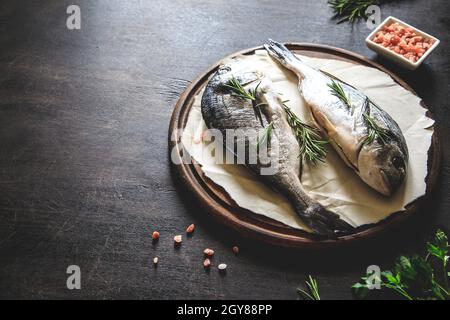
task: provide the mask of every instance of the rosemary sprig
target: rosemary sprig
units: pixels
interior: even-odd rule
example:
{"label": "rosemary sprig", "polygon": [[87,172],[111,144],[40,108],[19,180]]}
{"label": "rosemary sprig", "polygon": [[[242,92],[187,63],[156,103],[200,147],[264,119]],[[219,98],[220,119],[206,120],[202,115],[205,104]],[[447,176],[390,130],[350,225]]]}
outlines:
{"label": "rosemary sprig", "polygon": [[251,101],[254,110],[255,116],[260,122],[263,127],[263,120],[260,106],[266,105],[265,103],[261,103],[257,104],[256,101],[257,92],[261,83],[261,82],[253,89],[246,90],[239,81],[234,77],[231,78],[227,84],[224,85],[225,87],[230,89],[234,95],[243,99]]}
{"label": "rosemary sprig", "polygon": [[337,24],[347,21],[351,23],[361,19],[367,20],[369,16],[367,15],[366,11],[368,7],[372,5],[376,5],[380,4],[381,0],[329,0],[328,3],[331,7],[336,17],[340,18]]}
{"label": "rosemary sprig", "polygon": [[383,144],[385,144],[389,136],[385,129],[380,127],[376,122],[369,114],[365,113],[364,112],[363,116],[365,120],[368,127],[368,135],[365,141],[364,140],[364,144],[371,144],[376,140],[377,140]]}
{"label": "rosemary sprig", "polygon": [[260,148],[260,147],[267,143],[267,146],[270,146],[271,141],[274,127],[274,123],[272,121],[265,129],[263,136],[262,136],[258,142],[257,147],[258,152]]}
{"label": "rosemary sprig", "polygon": [[226,87],[232,90],[233,94],[241,98],[246,99],[253,101],[256,101],[256,93],[260,83],[258,85],[255,89],[247,91],[238,80],[234,77],[228,81],[228,83],[224,85]]}
{"label": "rosemary sprig", "polygon": [[303,299],[308,300],[321,300],[321,298],[319,292],[317,281],[310,275],[309,276],[309,281],[304,281],[308,288],[308,291],[300,288],[297,289],[297,292],[301,295]]}
{"label": "rosemary sprig", "polygon": [[300,156],[304,159],[314,164],[316,164],[318,161],[323,162],[326,155],[325,145],[329,142],[323,139],[318,132],[318,130],[302,122],[292,111],[286,104],[287,101],[284,101],[283,104],[286,114],[287,114],[288,122],[293,129],[300,146]]}
{"label": "rosemary sprig", "polygon": [[328,86],[331,90],[332,95],[336,96],[338,98],[348,106],[348,108],[354,109],[349,98],[346,94],[341,85],[337,82],[333,80],[332,81],[331,85],[329,82]]}

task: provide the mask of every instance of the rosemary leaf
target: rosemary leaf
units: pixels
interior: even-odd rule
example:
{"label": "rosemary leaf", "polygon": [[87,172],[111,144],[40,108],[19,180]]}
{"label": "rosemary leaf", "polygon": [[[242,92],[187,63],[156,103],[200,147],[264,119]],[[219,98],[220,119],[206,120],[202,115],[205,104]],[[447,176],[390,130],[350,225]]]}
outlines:
{"label": "rosemary leaf", "polygon": [[369,16],[366,13],[367,8],[372,5],[376,5],[380,4],[381,0],[329,0],[328,3],[332,9],[336,17],[340,17],[338,23],[341,23],[347,21],[351,23],[361,19],[367,20]]}
{"label": "rosemary leaf", "polygon": [[264,124],[262,115],[261,106],[267,105],[266,103],[262,103],[256,104],[252,101],[252,104],[254,111],[256,119],[260,121],[261,126],[265,127],[264,126]]}
{"label": "rosemary leaf", "polygon": [[261,125],[264,126],[262,117],[261,106],[267,105],[265,103],[261,103],[257,104],[256,102],[257,98],[257,92],[262,82],[259,82],[257,86],[253,89],[247,91],[238,80],[233,76],[232,79],[226,84],[224,86],[232,91],[232,94],[245,100],[251,100],[256,119],[260,121]]}
{"label": "rosemary leaf", "polygon": [[262,136],[258,142],[257,147],[258,152],[259,152],[260,146],[264,146],[267,142],[267,146],[270,147],[274,126],[273,122],[271,122],[265,129],[263,136]]}
{"label": "rosemary leaf", "polygon": [[333,80],[331,84],[328,84],[328,86],[331,90],[332,95],[333,95],[340,99],[341,101],[347,105],[347,107],[353,109],[353,107],[349,98],[346,94],[341,85],[337,82]]}
{"label": "rosemary leaf", "polygon": [[308,300],[321,300],[321,298],[319,292],[317,281],[310,275],[309,276],[309,281],[304,281],[308,288],[308,291],[300,288],[297,289],[298,293],[302,296],[303,299]]}
{"label": "rosemary leaf", "polygon": [[369,114],[365,113],[364,112],[363,116],[365,120],[368,127],[368,135],[365,141],[364,140],[364,144],[371,144],[375,142],[376,141],[378,141],[383,144],[386,144],[387,140],[390,137],[385,129],[380,127],[376,122]]}
{"label": "rosemary leaf", "polygon": [[318,131],[318,130],[302,122],[292,111],[284,102],[283,104],[288,120],[288,122],[294,131],[298,142],[300,146],[300,156],[305,160],[315,165],[318,162],[324,162],[324,158],[326,157],[326,151],[325,146],[329,141],[323,140]]}
{"label": "rosemary leaf", "polygon": [[256,101],[256,93],[258,88],[260,84],[253,90],[249,90],[247,91],[236,78],[232,77],[232,79],[226,84],[224,86],[230,89],[231,89],[232,93],[237,96],[241,98],[246,99],[253,101]]}

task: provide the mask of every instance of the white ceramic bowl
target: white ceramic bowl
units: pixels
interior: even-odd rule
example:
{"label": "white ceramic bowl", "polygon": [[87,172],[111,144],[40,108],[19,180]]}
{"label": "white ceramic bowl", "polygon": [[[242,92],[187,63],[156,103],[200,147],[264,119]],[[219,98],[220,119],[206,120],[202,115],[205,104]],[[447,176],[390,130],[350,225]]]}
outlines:
{"label": "white ceramic bowl", "polygon": [[[379,54],[384,56],[394,62],[410,70],[414,70],[418,68],[440,43],[440,40],[410,25],[394,17],[390,16],[383,21],[366,39],[366,43],[369,48]],[[375,36],[384,26],[392,24],[392,23],[397,22],[402,26],[412,28],[416,34],[421,36],[426,39],[433,39],[434,43],[423,55],[417,62],[413,62],[399,54],[373,41]]]}

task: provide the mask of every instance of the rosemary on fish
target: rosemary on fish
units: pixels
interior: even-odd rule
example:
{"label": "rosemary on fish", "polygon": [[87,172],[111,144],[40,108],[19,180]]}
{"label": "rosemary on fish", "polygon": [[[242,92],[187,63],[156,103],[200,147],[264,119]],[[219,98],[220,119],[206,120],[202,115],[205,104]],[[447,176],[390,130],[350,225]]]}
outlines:
{"label": "rosemary on fish", "polygon": [[257,149],[259,152],[260,146],[264,146],[267,142],[267,146],[270,147],[270,145],[272,137],[274,127],[274,123],[272,121],[265,129],[264,133],[259,140],[257,145]]}
{"label": "rosemary on fish", "polygon": [[267,104],[263,103],[256,104],[256,100],[257,92],[261,83],[261,82],[253,89],[246,90],[239,81],[234,76],[224,86],[230,89],[234,95],[243,99],[251,101],[254,110],[255,116],[260,122],[262,126],[264,126],[263,121],[262,115],[260,107]]}
{"label": "rosemary on fish", "polygon": [[323,139],[318,132],[318,130],[302,122],[293,112],[286,104],[287,101],[283,101],[283,105],[288,118],[288,123],[293,129],[300,146],[300,156],[304,159],[314,164],[318,162],[323,162],[326,155],[325,145],[329,142]]}
{"label": "rosemary on fish", "polygon": [[[367,144],[372,144],[376,140],[380,141],[381,143],[385,144],[388,137],[386,130],[377,125],[376,121],[368,114],[364,112],[363,116],[365,120],[368,127],[368,135],[364,143]],[[332,94],[338,98],[350,108],[353,110],[353,107],[349,98],[346,94],[341,85],[332,79],[332,83],[327,84],[331,90]]]}
{"label": "rosemary on fish", "polygon": [[386,130],[378,125],[374,119],[374,118],[370,117],[370,115],[364,112],[363,116],[365,120],[368,127],[368,135],[365,141],[364,140],[364,144],[371,144],[376,140],[382,143],[383,144],[385,144],[389,136]]}
{"label": "rosemary on fish", "polygon": [[346,94],[341,85],[337,82],[333,80],[332,81],[331,85],[329,82],[328,86],[331,90],[332,95],[333,95],[338,98],[344,103],[348,106],[347,107],[353,110],[353,107],[349,98]]}
{"label": "rosemary on fish", "polygon": [[347,21],[351,23],[361,19],[367,20],[370,14],[366,13],[368,7],[372,5],[376,5],[380,4],[381,0],[329,0],[328,3],[331,7],[336,17],[340,18],[337,24]]}
{"label": "rosemary on fish", "polygon": [[307,286],[308,290],[303,290],[305,289],[298,288],[297,291],[302,297],[303,299],[308,300],[321,300],[321,298],[319,292],[317,281],[310,274],[309,277],[309,281],[304,281]]}
{"label": "rosemary on fish", "polygon": [[233,94],[244,99],[250,100],[252,101],[256,101],[256,96],[257,90],[260,84],[259,82],[258,86],[254,89],[246,90],[239,81],[234,77],[228,81],[228,83],[224,85],[226,87],[232,90]]}

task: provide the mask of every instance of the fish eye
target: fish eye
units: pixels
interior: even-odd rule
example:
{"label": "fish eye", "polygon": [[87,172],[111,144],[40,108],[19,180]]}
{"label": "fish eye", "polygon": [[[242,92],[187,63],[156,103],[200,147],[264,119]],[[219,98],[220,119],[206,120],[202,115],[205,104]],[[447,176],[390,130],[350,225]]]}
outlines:
{"label": "fish eye", "polygon": [[403,169],[405,168],[405,164],[404,160],[400,157],[399,156],[395,156],[392,158],[392,162],[395,168],[401,170],[399,169]]}
{"label": "fish eye", "polygon": [[224,74],[231,71],[231,68],[228,66],[223,66],[221,67],[220,67],[218,71],[220,75],[221,74]]}

